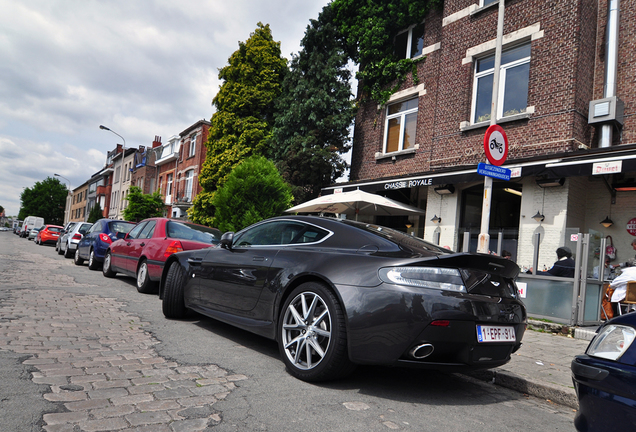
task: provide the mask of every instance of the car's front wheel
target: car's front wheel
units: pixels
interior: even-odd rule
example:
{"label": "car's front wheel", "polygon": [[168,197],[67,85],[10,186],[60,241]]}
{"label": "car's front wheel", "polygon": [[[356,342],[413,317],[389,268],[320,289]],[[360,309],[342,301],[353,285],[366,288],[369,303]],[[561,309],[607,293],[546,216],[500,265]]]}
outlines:
{"label": "car's front wheel", "polygon": [[83,265],[84,261],[84,259],[80,257],[79,250],[79,248],[77,248],[74,255],[74,261],[75,265]]}
{"label": "car's front wheel", "polygon": [[111,252],[109,251],[108,250],[104,258],[103,266],[102,270],[105,277],[107,277],[111,278],[116,276],[116,272],[112,270],[112,261]]}
{"label": "car's front wheel", "polygon": [[170,266],[166,278],[162,302],[162,309],[163,313],[166,318],[177,319],[183,318],[186,314],[187,310],[185,305],[184,292],[184,287],[186,280],[185,272],[183,268],[179,263],[175,261]]}
{"label": "car's front wheel", "polygon": [[144,259],[140,264],[137,271],[137,279],[136,283],[138,292],[146,294],[154,292],[154,283],[150,279],[148,269],[147,261]]}
{"label": "car's front wheel", "polygon": [[99,266],[99,264],[95,257],[94,249],[91,248],[89,253],[88,264],[88,268],[91,270],[98,270]]}
{"label": "car's front wheel", "polygon": [[297,287],[288,298],[281,310],[281,315],[278,325],[278,339],[279,349],[289,372],[294,376],[302,380],[311,382],[331,380],[343,377],[349,374],[354,370],[355,366],[348,358],[347,347],[347,337],[343,310],[334,294],[322,284],[315,282],[308,282]]}

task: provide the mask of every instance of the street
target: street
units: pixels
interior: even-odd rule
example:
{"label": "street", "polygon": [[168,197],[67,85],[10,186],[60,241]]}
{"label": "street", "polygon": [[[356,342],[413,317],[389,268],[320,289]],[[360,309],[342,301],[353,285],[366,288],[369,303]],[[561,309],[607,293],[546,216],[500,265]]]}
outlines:
{"label": "street", "polygon": [[276,343],[193,313],[183,322],[164,319],[157,295],[138,294],[133,279],[119,275],[113,280],[57,254],[52,246],[38,246],[9,232],[0,232],[0,380],[0,431],[91,431],[106,430],[139,431],[389,431],[573,431],[574,410],[460,375],[398,368],[359,367],[350,378],[336,382],[309,385],[286,374]]}

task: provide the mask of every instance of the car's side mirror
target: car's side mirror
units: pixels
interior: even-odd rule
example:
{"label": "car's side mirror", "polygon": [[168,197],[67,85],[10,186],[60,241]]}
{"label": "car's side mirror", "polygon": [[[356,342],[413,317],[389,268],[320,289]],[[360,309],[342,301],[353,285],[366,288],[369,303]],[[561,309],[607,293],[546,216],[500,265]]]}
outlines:
{"label": "car's side mirror", "polygon": [[234,232],[227,232],[222,235],[220,242],[220,246],[229,250],[231,250],[233,241]]}

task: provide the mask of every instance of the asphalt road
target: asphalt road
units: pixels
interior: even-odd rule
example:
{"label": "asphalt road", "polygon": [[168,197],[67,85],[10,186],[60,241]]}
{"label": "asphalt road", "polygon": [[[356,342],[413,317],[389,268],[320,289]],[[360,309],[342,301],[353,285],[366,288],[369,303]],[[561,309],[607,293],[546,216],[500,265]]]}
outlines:
{"label": "asphalt road", "polygon": [[[39,325],[25,313],[16,314],[15,308],[10,311],[9,304],[36,311],[43,310],[16,303],[18,298],[23,303],[52,292],[61,298],[92,296],[108,299],[111,311],[139,324],[142,335],[152,339],[153,354],[163,359],[174,368],[187,367],[212,368],[215,364],[227,377],[243,377],[226,385],[229,391],[213,399],[213,420],[204,428],[178,426],[173,420],[143,430],[270,431],[485,431],[573,431],[574,410],[460,375],[417,370],[376,367],[359,367],[351,377],[341,381],[324,384],[309,384],[295,379],[286,373],[276,343],[195,314],[182,321],[166,320],[161,313],[161,304],[156,296],[137,294],[133,279],[121,276],[108,279],[84,266],[79,267],[56,253],[53,246],[38,246],[9,232],[0,232],[0,343],[5,338],[7,326],[18,321],[23,325]],[[69,411],[63,402],[50,401],[51,386],[33,382],[40,372],[28,361],[34,356],[12,350],[13,345],[0,345],[0,430],[8,432],[54,430],[44,419],[51,419],[51,413],[63,414]],[[129,424],[112,430],[136,430]],[[112,325],[113,318],[95,318],[109,321],[103,325]],[[74,316],[66,316],[64,322],[73,322]],[[90,411],[86,422],[96,417]]]}

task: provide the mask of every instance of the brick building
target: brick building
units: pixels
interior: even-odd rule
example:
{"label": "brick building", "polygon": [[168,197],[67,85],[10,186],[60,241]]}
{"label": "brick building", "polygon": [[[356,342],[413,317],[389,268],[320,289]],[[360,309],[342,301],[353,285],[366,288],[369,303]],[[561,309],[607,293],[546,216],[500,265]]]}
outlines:
{"label": "brick building", "polygon": [[167,217],[180,218],[187,218],[187,210],[191,205],[193,199],[200,191],[198,176],[206,155],[206,144],[210,123],[205,120],[200,120],[189,127],[179,134],[171,137],[166,143],[157,142],[152,146],[156,153],[155,165],[157,169],[158,189],[163,196],[166,207],[165,213]]}
{"label": "brick building", "polygon": [[[384,107],[370,101],[361,105],[355,122],[350,181],[323,189],[324,194],[361,188],[426,209],[425,217],[376,217],[373,221],[409,232],[455,250],[476,250],[480,228],[485,178],[477,173],[477,164],[486,161],[483,138],[489,126],[495,65],[500,62],[496,121],[508,135],[509,149],[504,167],[511,170],[511,181],[493,180],[489,229],[491,250],[508,249],[521,266],[529,266],[536,234],[541,233],[540,266],[553,264],[557,246],[569,245],[571,232],[593,233],[597,237],[612,235],[621,261],[633,256],[627,225],[636,215],[636,104],[636,8],[633,0],[620,2],[613,1],[611,14],[607,0],[558,1],[514,0],[505,3],[501,56],[496,56],[499,2],[495,0],[446,0],[441,10],[430,11],[422,24],[410,27],[394,39],[406,58],[426,57],[417,64],[417,80],[410,76]],[[618,42],[613,42],[610,23],[617,18]],[[599,224],[606,216],[614,222],[609,227]],[[612,64],[616,64],[616,73],[612,79]]]}
{"label": "brick building", "polygon": [[80,222],[85,221],[88,215],[87,210],[88,188],[88,181],[73,190],[71,201],[70,216],[69,221]]}

